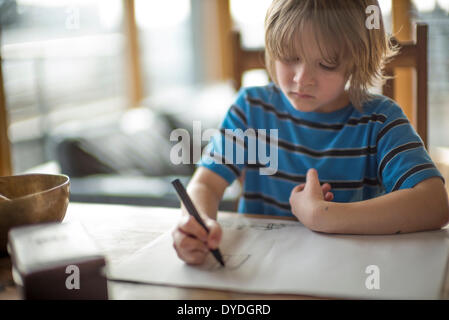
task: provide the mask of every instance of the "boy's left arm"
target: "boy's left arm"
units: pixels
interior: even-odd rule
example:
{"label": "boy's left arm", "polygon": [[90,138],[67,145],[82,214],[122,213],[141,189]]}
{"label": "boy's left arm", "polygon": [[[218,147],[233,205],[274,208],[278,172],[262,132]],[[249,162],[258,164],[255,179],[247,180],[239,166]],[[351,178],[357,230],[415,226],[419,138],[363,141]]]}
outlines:
{"label": "boy's left arm", "polygon": [[435,177],[424,180],[411,189],[404,189],[392,192],[382,196],[368,200],[350,203],[340,203],[324,201],[316,170],[311,168],[307,174],[307,183],[301,190],[297,187],[291,192],[290,201],[293,214],[306,226],[315,231],[330,233],[359,234],[391,234],[440,229],[449,222],[449,208],[448,197],[441,178]]}

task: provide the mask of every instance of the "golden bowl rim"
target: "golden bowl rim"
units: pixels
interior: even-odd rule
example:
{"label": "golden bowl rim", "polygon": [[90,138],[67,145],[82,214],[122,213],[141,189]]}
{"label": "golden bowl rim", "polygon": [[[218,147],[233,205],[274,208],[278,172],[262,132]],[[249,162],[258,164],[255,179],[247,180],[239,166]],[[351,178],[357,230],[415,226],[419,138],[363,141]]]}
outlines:
{"label": "golden bowl rim", "polygon": [[9,200],[11,201],[5,201],[2,203],[9,203],[33,197],[37,195],[46,193],[52,191],[70,184],[70,178],[68,175],[62,174],[54,174],[34,173],[26,173],[28,174],[23,174],[8,176],[1,176],[0,179],[7,178],[23,177],[34,176],[56,176],[61,177],[67,179],[62,183],[57,185],[51,188],[40,191],[35,193],[27,194],[27,195],[11,199]]}

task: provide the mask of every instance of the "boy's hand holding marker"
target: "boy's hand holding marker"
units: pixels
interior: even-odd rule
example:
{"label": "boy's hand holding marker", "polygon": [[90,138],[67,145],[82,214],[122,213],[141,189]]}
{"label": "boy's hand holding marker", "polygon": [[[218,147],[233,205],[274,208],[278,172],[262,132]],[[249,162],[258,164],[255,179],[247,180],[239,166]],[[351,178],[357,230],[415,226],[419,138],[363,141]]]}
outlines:
{"label": "boy's hand holding marker", "polygon": [[316,224],[319,223],[318,214],[320,206],[324,201],[333,201],[333,193],[330,191],[331,187],[327,182],[321,186],[318,177],[317,169],[309,169],[306,178],[306,183],[297,186],[292,190],[289,201],[291,206],[292,213],[307,227],[312,230],[316,229]]}
{"label": "boy's hand holding marker", "polygon": [[196,265],[201,264],[205,261],[206,257],[211,249],[217,249],[221,240],[222,234],[222,230],[219,224],[214,220],[204,214],[200,215],[209,230],[209,235],[206,231],[195,219],[193,216],[189,215],[184,206],[182,208],[183,216],[175,229],[173,230],[172,235],[174,240],[173,245],[180,259],[186,262],[186,263]]}

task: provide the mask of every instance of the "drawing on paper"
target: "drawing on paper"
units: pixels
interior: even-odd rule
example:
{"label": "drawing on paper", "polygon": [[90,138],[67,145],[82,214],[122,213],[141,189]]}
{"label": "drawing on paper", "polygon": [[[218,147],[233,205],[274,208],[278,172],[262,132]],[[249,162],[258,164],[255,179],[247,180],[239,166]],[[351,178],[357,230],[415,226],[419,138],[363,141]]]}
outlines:
{"label": "drawing on paper", "polygon": [[281,229],[287,226],[286,224],[280,223],[266,223],[264,224],[251,224],[250,227],[259,230],[272,230]]}
{"label": "drawing on paper", "polygon": [[276,230],[281,229],[289,225],[281,223],[280,223],[254,223],[249,225],[247,224],[241,224],[236,227],[237,230],[242,230],[248,228],[265,231],[270,230]]}
{"label": "drawing on paper", "polygon": [[220,220],[218,221],[220,225],[223,229],[227,229],[232,227],[233,226],[233,222],[229,220]]}
{"label": "drawing on paper", "polygon": [[291,226],[297,227],[294,224],[270,222],[257,222],[249,223],[246,221],[233,221],[227,220],[223,219],[225,220],[219,220],[220,226],[224,229],[230,229],[239,230],[252,229],[264,231],[271,230],[275,230],[282,229],[286,227],[293,227]]}
{"label": "drawing on paper", "polygon": [[236,270],[240,268],[249,259],[251,255],[249,254],[224,254],[223,257],[224,262],[226,267],[222,267],[219,263],[213,256],[209,256],[207,262],[203,265],[199,267],[203,269],[210,271],[217,271],[221,269],[225,268],[228,270]]}

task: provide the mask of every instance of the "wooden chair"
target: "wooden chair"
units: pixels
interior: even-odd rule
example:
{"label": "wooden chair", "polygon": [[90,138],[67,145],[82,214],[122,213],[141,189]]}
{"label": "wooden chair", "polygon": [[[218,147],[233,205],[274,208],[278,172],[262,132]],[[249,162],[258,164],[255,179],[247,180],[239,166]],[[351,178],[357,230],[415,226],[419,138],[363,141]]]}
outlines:
{"label": "wooden chair", "polygon": [[[413,116],[410,120],[423,141],[426,148],[428,144],[427,114],[428,112],[428,76],[427,57],[428,35],[428,25],[420,23],[415,27],[415,40],[406,42],[399,42],[393,39],[393,43],[399,45],[400,49],[399,54],[386,65],[385,70],[386,75],[394,77],[395,74],[394,69],[400,67],[412,67],[416,72],[416,80],[414,84],[413,97],[414,104],[413,109]],[[232,35],[233,61],[233,77],[234,85],[237,90],[241,87],[243,74],[245,71],[265,68],[264,57],[264,49],[250,49],[242,48],[240,33],[233,30]],[[394,78],[386,81],[382,88],[382,93],[387,96],[394,99]]]}
{"label": "wooden chair", "polygon": [[8,125],[7,118],[8,120],[6,105],[6,98],[3,81],[3,76],[2,65],[3,61],[0,53],[0,176],[7,176],[12,175],[11,152],[10,146],[10,142],[8,136]]}

